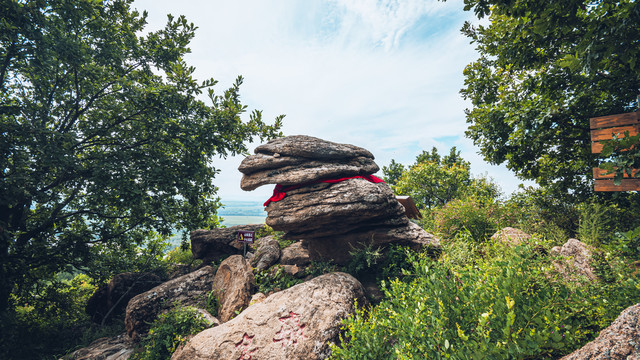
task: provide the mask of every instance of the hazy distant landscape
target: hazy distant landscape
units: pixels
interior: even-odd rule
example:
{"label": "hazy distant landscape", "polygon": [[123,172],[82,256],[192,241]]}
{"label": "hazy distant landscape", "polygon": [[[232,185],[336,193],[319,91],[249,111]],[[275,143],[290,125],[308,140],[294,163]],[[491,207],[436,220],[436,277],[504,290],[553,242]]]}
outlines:
{"label": "hazy distant landscape", "polygon": [[218,210],[218,214],[222,219],[222,224],[228,227],[236,225],[264,223],[266,216],[262,201],[223,201],[224,206]]}

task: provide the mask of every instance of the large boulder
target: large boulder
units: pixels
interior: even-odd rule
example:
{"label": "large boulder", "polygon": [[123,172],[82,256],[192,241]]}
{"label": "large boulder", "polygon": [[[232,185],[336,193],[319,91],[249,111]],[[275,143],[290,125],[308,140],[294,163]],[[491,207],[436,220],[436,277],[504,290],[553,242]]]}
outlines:
{"label": "large boulder", "polygon": [[225,258],[229,256],[243,253],[243,244],[237,243],[237,232],[240,230],[258,232],[264,228],[264,224],[252,224],[248,225],[240,225],[227,228],[223,228],[207,230],[202,229],[193,231],[190,234],[191,249],[195,259],[201,259],[206,263]]}
{"label": "large boulder", "polygon": [[139,294],[157,286],[163,282],[156,274],[146,272],[140,273],[129,272],[119,274],[114,276],[107,285],[99,288],[89,299],[85,310],[90,316],[93,322],[98,323],[105,322],[109,323],[112,318],[119,316],[123,314],[130,299]]}
{"label": "large boulder", "polygon": [[271,235],[260,238],[256,247],[255,253],[253,257],[250,262],[253,267],[260,271],[264,270],[268,268],[279,260],[281,256],[281,250],[278,241],[274,236]]}
{"label": "large boulder", "polygon": [[519,245],[529,240],[531,236],[523,231],[516,228],[509,227],[505,227],[495,233],[491,236],[491,240],[498,242],[514,245]]}
{"label": "large boulder", "polygon": [[597,277],[591,264],[592,256],[592,248],[586,244],[576,239],[570,239],[561,247],[556,246],[551,249],[551,254],[559,255],[563,258],[555,262],[555,266],[558,271],[566,280],[573,281],[581,281],[585,280],[592,281],[596,281]]}
{"label": "large boulder", "polygon": [[173,279],[146,292],[139,294],[130,300],[126,309],[125,324],[128,335],[137,341],[148,332],[151,323],[162,313],[166,312],[178,304],[180,306],[192,306],[200,308],[205,308],[208,294],[212,290],[214,277],[214,269],[210,266],[206,266],[198,270],[189,274]]}
{"label": "large boulder", "polygon": [[256,285],[255,279],[250,266],[246,260],[240,255],[234,255],[224,260],[218,268],[213,283],[213,288],[214,294],[218,300],[218,318],[223,323],[231,319],[239,312],[248,306],[254,289]]}
{"label": "large boulder", "polygon": [[621,360],[640,360],[640,304],[636,304],[624,310],[609,327],[601,331],[597,338],[574,352],[562,358],[562,360],[585,360],[589,359],[594,360],[604,359]]}
{"label": "large boulder", "polygon": [[360,305],[365,305],[364,291],[361,284],[350,275],[343,273],[330,273],[274,294],[262,301],[252,305],[232,320],[217,327],[205,330],[192,338],[172,356],[173,360],[228,359],[310,359],[327,359],[330,355],[330,343],[338,340],[341,321],[354,312],[354,299]]}
{"label": "large boulder", "polygon": [[244,175],[241,181],[241,189],[246,190],[253,190],[260,186],[268,184],[294,185],[332,178],[338,178],[372,174],[378,171],[379,167],[375,164],[373,155],[365,149],[352,145],[335,143],[304,135],[298,135],[273,140],[264,145],[258,146],[255,150],[255,154],[244,159],[239,168]]}
{"label": "large boulder", "polygon": [[65,360],[126,360],[135,352],[135,345],[126,333],[112,338],[105,337],[95,340],[87,347],[75,351],[71,354],[62,358]]}

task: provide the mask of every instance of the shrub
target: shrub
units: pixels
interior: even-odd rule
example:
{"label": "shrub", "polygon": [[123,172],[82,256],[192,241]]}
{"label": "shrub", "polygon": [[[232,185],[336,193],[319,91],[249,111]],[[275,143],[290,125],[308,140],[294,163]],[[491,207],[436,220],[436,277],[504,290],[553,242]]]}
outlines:
{"label": "shrub", "polygon": [[188,335],[196,334],[208,328],[210,325],[201,314],[200,314],[193,308],[188,307],[184,308],[176,307],[168,312],[159,316],[152,325],[147,336],[141,341],[142,351],[136,353],[130,358],[133,360],[162,360],[169,359],[173,353],[181,343],[185,341]]}
{"label": "shrub", "polygon": [[[608,325],[626,307],[640,300],[640,285],[637,279],[618,276],[615,282],[575,287],[564,283],[552,274],[552,266],[547,258],[540,257],[527,245],[511,248],[501,244],[485,244],[496,249],[483,249],[485,257],[475,257],[474,262],[435,262],[423,254],[409,256],[414,269],[407,281],[395,280],[383,284],[385,299],[375,308],[359,308],[354,315],[344,321],[342,343],[333,347],[332,359],[436,359],[440,358],[461,359],[512,359],[557,357],[569,353],[597,336],[600,329]],[[470,250],[466,240],[459,240]]]}
{"label": "shrub", "polygon": [[470,233],[472,239],[477,242],[483,242],[496,231],[501,221],[501,209],[500,204],[491,200],[487,201],[474,197],[469,197],[463,200],[456,199],[436,211],[434,215],[435,231],[442,235],[445,239],[452,239],[459,233],[466,230]]}
{"label": "shrub", "polygon": [[266,294],[275,291],[280,291],[303,282],[303,279],[298,279],[291,275],[285,272],[281,266],[276,265],[276,266],[260,271],[254,269],[254,274],[257,286],[259,292]]}

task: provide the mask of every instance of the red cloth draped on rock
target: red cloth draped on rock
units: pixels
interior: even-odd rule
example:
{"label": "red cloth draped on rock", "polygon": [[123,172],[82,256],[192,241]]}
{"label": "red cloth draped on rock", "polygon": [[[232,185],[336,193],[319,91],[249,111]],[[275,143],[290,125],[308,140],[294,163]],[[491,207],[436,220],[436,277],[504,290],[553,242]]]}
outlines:
{"label": "red cloth draped on rock", "polygon": [[366,175],[362,176],[358,175],[359,176],[345,177],[346,178],[332,179],[320,180],[296,185],[284,186],[277,184],[274,189],[273,194],[264,204],[265,208],[270,203],[280,201],[286,197],[286,192],[292,190],[297,189],[301,187],[319,183],[336,183],[347,180],[357,178],[364,179],[373,183],[380,183],[385,181],[373,175]]}

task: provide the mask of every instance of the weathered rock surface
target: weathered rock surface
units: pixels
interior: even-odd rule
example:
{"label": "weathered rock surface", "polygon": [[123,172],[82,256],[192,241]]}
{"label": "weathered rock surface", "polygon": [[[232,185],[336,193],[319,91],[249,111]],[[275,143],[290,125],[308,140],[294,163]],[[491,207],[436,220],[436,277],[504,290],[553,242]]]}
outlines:
{"label": "weathered rock surface", "polygon": [[583,347],[568,355],[562,358],[562,360],[584,360],[588,359],[595,360],[640,360],[640,304],[636,304],[624,310],[609,327],[601,331],[599,336],[594,340]]}
{"label": "weathered rock surface", "polygon": [[140,294],[131,299],[126,309],[125,324],[126,329],[129,336],[136,340],[147,333],[151,323],[156,319],[158,315],[169,310],[174,307],[175,303],[179,303],[182,306],[192,306],[204,309],[208,292],[212,290],[214,275],[214,269],[210,266],[206,266],[198,270],[189,274],[171,280],[146,292]]}
{"label": "weathered rock surface", "polygon": [[205,330],[189,340],[184,347],[174,353],[172,360],[225,359],[324,359],[330,356],[329,343],[337,340],[340,328],[340,322],[355,311],[353,303],[355,298],[361,306],[366,302],[362,285],[353,277],[344,273],[331,273],[313,279],[272,295],[260,302],[249,307],[235,318],[217,327]]}
{"label": "weathered rock surface", "polygon": [[302,242],[298,241],[283,249],[281,255],[280,260],[280,264],[285,265],[296,265],[302,267],[310,264],[311,260],[309,252],[305,247],[304,249]]}
{"label": "weathered rock surface", "polygon": [[365,149],[352,145],[335,143],[304,135],[298,135],[273,140],[266,144],[259,146],[255,149],[255,155],[246,157],[238,168],[244,175],[241,181],[241,189],[246,190],[252,190],[260,186],[268,184],[295,185],[324,179],[373,174],[379,170],[372,154]]}
{"label": "weathered rock surface", "polygon": [[491,236],[491,240],[504,243],[515,245],[519,245],[525,242],[531,238],[531,236],[523,231],[515,228],[509,227],[505,227],[500,230]]}
{"label": "weathered rock surface", "polygon": [[[304,239],[304,246],[309,250],[311,260],[332,260],[340,264],[347,263],[353,250],[367,246],[384,246],[390,242],[406,245],[439,247],[439,241],[419,227],[410,222],[405,215],[405,209],[398,201],[389,186],[382,182],[374,183],[375,179],[354,178],[332,183],[316,182],[321,180],[349,178],[355,176],[369,176],[378,170],[371,153],[364,149],[351,145],[334,143],[307,136],[292,136],[272,141],[255,149],[255,154],[244,159],[239,169],[244,174],[241,187],[247,191],[265,184],[296,185],[282,190],[287,194],[278,201],[268,203],[266,224],[276,230],[285,232],[284,238],[296,240]],[[286,253],[281,256],[281,264],[291,265]]]}
{"label": "weathered rock surface", "polygon": [[368,246],[375,248],[379,247],[383,248],[392,243],[400,245],[407,246],[416,251],[425,248],[430,249],[435,253],[439,252],[441,247],[440,240],[433,235],[428,233],[415,223],[409,222],[404,226],[399,227],[383,226],[378,227],[376,226],[366,227],[355,231],[337,236],[329,236],[303,240],[303,245],[308,249],[311,259],[318,261],[332,261],[338,264],[345,265],[351,258],[350,252]]}
{"label": "weathered rock surface", "polygon": [[372,159],[359,157],[338,163],[329,163],[317,161],[309,161],[296,165],[288,166],[276,169],[270,169],[244,175],[241,180],[241,188],[244,190],[253,190],[263,185],[270,184],[293,185],[306,183],[318,180],[336,178],[348,177],[360,175],[368,175],[376,172],[380,169]]}
{"label": "weathered rock surface", "polygon": [[223,324],[235,316],[237,311],[241,311],[249,305],[252,293],[256,285],[255,279],[250,266],[246,260],[240,255],[233,255],[223,261],[218,268],[213,283],[213,288],[214,294],[218,299],[219,308],[217,316]]}
{"label": "weathered rock surface", "polygon": [[572,281],[579,281],[585,278],[590,281],[596,281],[597,277],[591,265],[591,255],[592,251],[589,246],[576,239],[569,239],[561,248],[557,246],[551,249],[551,252],[566,258],[560,261],[555,261],[555,266],[565,279]]}
{"label": "weathered rock surface", "polygon": [[105,337],[96,340],[86,347],[75,351],[70,356],[66,356],[62,359],[69,360],[127,360],[133,353],[135,349],[135,345],[131,338],[130,339],[126,333],[112,338]]}
{"label": "weathered rock surface", "polygon": [[373,159],[374,157],[372,153],[363,148],[348,144],[342,144],[304,135],[296,135],[275,139],[257,147],[253,153],[260,154],[273,155],[278,154],[281,156],[297,156],[307,158],[327,160],[336,160],[360,156]]}
{"label": "weathered rock surface", "polygon": [[254,256],[250,261],[251,265],[258,270],[265,270],[278,261],[281,255],[281,251],[280,247],[276,238],[272,236],[267,236],[259,239],[259,240]]}
{"label": "weathered rock surface", "polygon": [[288,192],[286,197],[281,201],[270,203],[267,208],[268,214],[266,223],[274,229],[291,233],[291,237],[308,238],[304,236],[318,237],[348,232],[365,225],[376,225],[387,222],[391,219],[400,219],[399,225],[404,225],[410,221],[404,216],[404,208],[396,199],[388,185],[381,183],[376,184],[363,179],[356,178],[329,185],[318,190],[314,186],[301,188]]}
{"label": "weathered rock surface", "polygon": [[243,254],[243,245],[237,242],[237,230],[254,231],[258,231],[264,228],[264,224],[253,224],[251,225],[240,225],[227,228],[223,228],[208,230],[198,230],[192,231],[190,235],[191,247],[192,252],[195,259],[202,259],[206,263],[228,257],[229,255]]}
{"label": "weathered rock surface", "polygon": [[[112,318],[123,314],[130,299],[137,295],[163,283],[160,277],[152,273],[140,273],[128,272],[115,275],[106,286],[100,288],[89,298],[85,311],[90,315],[93,322],[100,324],[103,320],[108,323]],[[105,320],[105,316],[108,316]]]}

